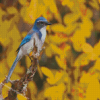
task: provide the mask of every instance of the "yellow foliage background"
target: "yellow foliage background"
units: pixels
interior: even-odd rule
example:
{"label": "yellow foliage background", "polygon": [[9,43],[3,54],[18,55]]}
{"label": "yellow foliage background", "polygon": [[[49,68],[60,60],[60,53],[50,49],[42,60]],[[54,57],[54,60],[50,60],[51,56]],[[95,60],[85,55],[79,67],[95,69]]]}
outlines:
{"label": "yellow foliage background", "polygon": [[[8,74],[9,70],[12,65],[15,58],[17,54],[16,51],[21,42],[21,40],[25,37],[27,33],[31,28],[36,18],[41,16],[45,17],[48,21],[52,23],[52,25],[47,27],[47,36],[44,44],[45,48],[39,60],[38,70],[34,77],[33,81],[28,84],[26,96],[19,94],[17,96],[18,100],[75,100],[100,100],[100,39],[100,0],[0,0],[0,84]],[[12,75],[11,80],[20,79],[25,73],[27,69],[31,63],[28,57],[23,57],[19,62],[16,67]],[[7,83],[3,88],[2,92],[4,99],[8,94],[8,92],[11,87],[11,83]]]}

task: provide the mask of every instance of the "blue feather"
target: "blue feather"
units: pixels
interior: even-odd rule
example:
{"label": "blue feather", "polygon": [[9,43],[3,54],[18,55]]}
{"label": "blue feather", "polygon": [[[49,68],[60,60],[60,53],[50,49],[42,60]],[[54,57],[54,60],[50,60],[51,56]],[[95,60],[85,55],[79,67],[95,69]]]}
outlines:
{"label": "blue feather", "polygon": [[40,41],[41,40],[42,34],[39,30],[39,35],[38,33],[39,36]]}
{"label": "blue feather", "polygon": [[19,47],[20,47],[26,43],[30,41],[33,34],[27,34],[27,35],[22,41]]}
{"label": "blue feather", "polygon": [[26,36],[22,41],[20,45],[16,51],[20,51],[19,50],[21,47],[22,46],[31,40],[32,36],[34,33],[34,32],[26,35]]}

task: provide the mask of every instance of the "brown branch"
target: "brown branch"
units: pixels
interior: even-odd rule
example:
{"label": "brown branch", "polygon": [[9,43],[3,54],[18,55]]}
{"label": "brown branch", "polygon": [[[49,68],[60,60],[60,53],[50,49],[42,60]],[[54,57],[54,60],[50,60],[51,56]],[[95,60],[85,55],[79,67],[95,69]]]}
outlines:
{"label": "brown branch", "polygon": [[0,100],[17,100],[17,94],[21,94],[20,93],[24,95],[24,97],[27,90],[27,86],[29,81],[33,80],[33,78],[37,70],[37,66],[39,61],[38,62],[38,57],[41,55],[40,52],[37,51],[39,51],[38,48],[35,43],[35,38],[34,40],[34,44],[33,42],[34,48],[33,53],[31,57],[30,56],[31,60],[31,64],[30,68],[29,68],[24,76],[19,80],[10,81],[12,85],[10,91],[9,89],[8,96],[5,98],[3,98],[2,93],[2,89],[6,82],[6,78],[0,85]]}
{"label": "brown branch", "polygon": [[28,82],[32,80],[36,72],[37,68],[38,59],[37,58],[33,58],[33,59],[32,63],[30,67],[27,71],[27,72],[20,80],[16,80],[11,82],[12,84],[11,88],[8,93],[8,97],[7,97],[3,100],[16,100],[17,96],[18,93],[22,93],[24,96],[27,89],[27,86]]}
{"label": "brown branch", "polygon": [[[23,93],[24,97],[27,89],[27,86],[29,81],[33,80],[33,78],[37,70],[38,58],[39,57],[35,58],[34,55],[32,55],[31,58],[31,64],[30,68],[29,68],[24,76],[19,80],[10,81],[12,84],[11,88],[8,93],[8,96],[2,100],[16,100],[17,98],[17,94],[21,93],[22,95]],[[33,53],[37,53],[37,49],[38,49],[35,45],[34,48]],[[34,42],[35,44],[35,41]]]}

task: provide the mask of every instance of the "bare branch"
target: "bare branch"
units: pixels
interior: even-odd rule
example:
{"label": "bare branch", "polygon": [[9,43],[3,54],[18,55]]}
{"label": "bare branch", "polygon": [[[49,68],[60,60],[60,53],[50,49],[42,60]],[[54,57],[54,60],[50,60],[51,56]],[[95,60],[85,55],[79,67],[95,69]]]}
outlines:
{"label": "bare branch", "polygon": [[[17,94],[21,93],[22,95],[23,93],[24,97],[27,90],[27,86],[29,81],[33,80],[33,78],[37,70],[38,58],[38,56],[36,59],[36,56],[35,58],[33,54],[31,57],[31,64],[30,68],[29,68],[24,76],[19,80],[10,81],[12,84],[11,88],[8,93],[8,97],[7,97],[4,99],[2,100],[16,100],[17,96]],[[36,53],[37,53],[37,48],[35,45],[33,52]]]}

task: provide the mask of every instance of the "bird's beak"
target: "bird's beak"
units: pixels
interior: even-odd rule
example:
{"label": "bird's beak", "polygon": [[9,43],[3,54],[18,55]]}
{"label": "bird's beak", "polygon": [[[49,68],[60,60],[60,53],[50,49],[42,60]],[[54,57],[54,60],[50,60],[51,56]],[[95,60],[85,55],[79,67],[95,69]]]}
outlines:
{"label": "bird's beak", "polygon": [[46,25],[51,25],[51,23],[50,22],[46,22]]}

